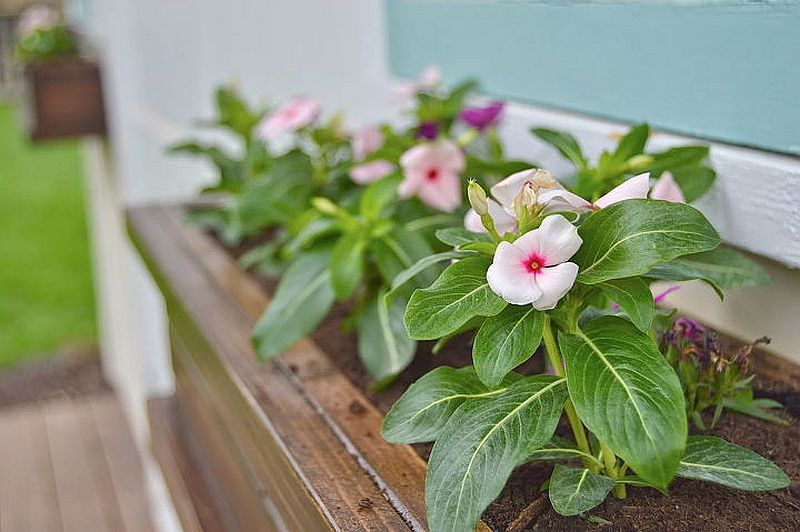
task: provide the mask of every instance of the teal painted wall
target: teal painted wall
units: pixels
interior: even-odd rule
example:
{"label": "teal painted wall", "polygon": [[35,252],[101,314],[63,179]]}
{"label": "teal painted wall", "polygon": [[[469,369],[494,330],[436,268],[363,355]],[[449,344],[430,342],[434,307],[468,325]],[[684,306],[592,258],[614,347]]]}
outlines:
{"label": "teal painted wall", "polygon": [[679,2],[571,2],[386,0],[388,40],[391,69],[397,76],[412,77],[430,63],[441,65],[447,82],[476,76],[486,92],[502,97],[631,122],[646,120],[660,129],[800,155],[800,2],[741,1]]}

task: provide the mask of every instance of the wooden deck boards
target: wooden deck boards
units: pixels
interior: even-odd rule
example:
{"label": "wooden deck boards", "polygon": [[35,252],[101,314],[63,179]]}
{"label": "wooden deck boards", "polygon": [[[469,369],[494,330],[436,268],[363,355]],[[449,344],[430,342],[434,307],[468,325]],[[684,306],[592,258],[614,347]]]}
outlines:
{"label": "wooden deck boards", "polygon": [[73,401],[67,400],[27,405],[0,410],[0,529],[4,532],[49,531],[96,531],[149,532],[153,530],[146,499],[140,459],[119,404],[112,394],[104,394]]}

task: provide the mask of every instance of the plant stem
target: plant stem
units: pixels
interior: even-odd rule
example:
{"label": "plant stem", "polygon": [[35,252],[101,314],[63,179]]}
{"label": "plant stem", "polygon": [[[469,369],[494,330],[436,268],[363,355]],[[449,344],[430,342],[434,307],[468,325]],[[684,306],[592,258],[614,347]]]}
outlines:
{"label": "plant stem", "polygon": [[[559,377],[565,377],[563,361],[554,336],[549,316],[545,314],[543,330],[543,338],[550,362],[554,370]],[[571,401],[568,398],[564,408],[578,447],[584,453],[591,455],[591,451],[584,428]],[[597,468],[596,464],[586,462],[583,463],[594,472]]]}

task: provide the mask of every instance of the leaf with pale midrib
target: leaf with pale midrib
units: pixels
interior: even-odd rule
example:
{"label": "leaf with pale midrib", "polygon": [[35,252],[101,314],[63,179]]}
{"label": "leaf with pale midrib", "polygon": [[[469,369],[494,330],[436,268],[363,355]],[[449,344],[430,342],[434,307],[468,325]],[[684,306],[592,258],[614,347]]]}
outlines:
{"label": "leaf with pale midrib", "polygon": [[486,385],[495,386],[504,378],[507,373],[530,358],[541,342],[545,314],[529,305],[523,306],[509,305],[501,313],[484,321],[475,338],[473,348],[473,361],[477,374]]}
{"label": "leaf with pale midrib", "polygon": [[457,330],[475,316],[492,316],[498,314],[508,304],[492,291],[486,278],[486,272],[491,262],[491,258],[483,256],[476,256],[462,259],[448,267],[429,288],[416,290],[411,297],[404,318],[405,324],[411,338],[422,340],[442,338]]}
{"label": "leaf with pale midrib", "polygon": [[668,261],[683,255],[710,250],[720,243],[719,235],[700,211],[688,205],[658,200],[631,199],[615,203],[593,214],[579,227],[578,231],[583,240],[583,244],[571,260],[579,265],[578,283],[592,284],[611,279],[618,279],[645,274],[658,263]]}
{"label": "leaf with pale midrib", "polygon": [[426,483],[426,499],[428,510],[428,524],[433,532],[473,530],[483,511],[500,493],[514,468],[524,462],[532,452],[551,438],[560,418],[567,393],[564,379],[543,375],[524,378],[510,387],[503,393],[492,397],[466,401],[454,413],[443,429],[431,453]]}
{"label": "leaf with pale midrib", "polygon": [[736,445],[717,437],[709,436],[690,436],[687,443],[686,452],[680,463],[678,473],[680,477],[707,481],[746,491],[764,491],[784,488],[789,485],[789,479],[785,472],[770,461],[750,450]]}
{"label": "leaf with pale midrib", "polygon": [[607,316],[596,319],[575,334],[559,334],[559,343],[564,355],[570,396],[580,418],[593,433],[628,463],[638,475],[655,486],[665,489],[674,475],[685,448],[687,429],[684,398],[679,380],[650,337],[638,330],[628,321],[618,317]]}
{"label": "leaf with pale midrib", "polygon": [[379,291],[367,304],[362,310],[358,322],[358,345],[359,355],[368,373],[378,382],[378,386],[385,384],[386,380],[393,377],[408,366],[414,356],[417,342],[409,338],[407,333],[402,324],[402,318],[405,307],[405,301],[399,298],[388,305],[384,299],[385,291]]}
{"label": "leaf with pale midrib", "polygon": [[549,498],[555,511],[561,515],[572,516],[587,511],[603,502],[615,484],[614,480],[606,476],[594,473],[584,468],[574,468],[557,464],[554,469],[549,481]]}
{"label": "leaf with pale midrib", "polygon": [[647,284],[640,278],[629,278],[605,281],[597,285],[608,297],[622,309],[636,327],[645,332],[649,330],[655,315],[655,307],[652,294]]}

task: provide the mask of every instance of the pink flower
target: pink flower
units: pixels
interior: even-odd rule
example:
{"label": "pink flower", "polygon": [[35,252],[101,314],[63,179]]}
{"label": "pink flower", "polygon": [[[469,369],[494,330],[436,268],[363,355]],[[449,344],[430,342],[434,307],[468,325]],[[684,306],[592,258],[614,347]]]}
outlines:
{"label": "pink flower", "polygon": [[[494,223],[495,229],[500,236],[510,232],[513,233],[517,228],[517,220],[512,216],[497,202],[488,197],[487,201],[489,213]],[[487,231],[483,225],[479,216],[474,209],[469,209],[464,218],[464,227],[469,231],[477,233],[486,233]]]}
{"label": "pink flower", "polygon": [[17,33],[21,38],[36,30],[56,26],[59,22],[59,15],[53,8],[42,5],[34,5],[25,10],[22,14],[17,24]]}
{"label": "pink flower", "polygon": [[313,100],[306,98],[297,98],[288,102],[266,117],[257,125],[257,135],[263,140],[269,140],[283,133],[292,132],[309,125],[315,122],[319,115],[321,110],[319,104]]}
{"label": "pink flower", "polygon": [[466,168],[465,157],[457,145],[450,141],[445,139],[434,142],[422,143],[408,150],[401,156],[400,161],[404,175],[404,179],[399,186],[398,190],[401,197],[407,198],[417,194],[423,202],[436,209],[446,212],[452,212],[460,206],[462,201],[462,192],[459,174]]}
{"label": "pink flower", "polygon": [[547,206],[548,211],[570,211],[588,209],[600,209],[627,199],[646,199],[649,188],[649,173],[644,173],[628,179],[597,200],[592,203],[577,195],[562,188],[553,189],[540,194],[539,201]]}
{"label": "pink flower", "polygon": [[354,136],[352,142],[353,156],[356,161],[360,161],[383,145],[384,137],[380,129],[375,125],[369,125],[361,128]]}
{"label": "pink flower", "polygon": [[681,189],[674,179],[671,173],[665,171],[657,181],[650,194],[651,199],[659,199],[672,202],[682,203],[686,203],[685,197]]}
{"label": "pink flower", "polygon": [[532,304],[536,310],[549,310],[555,308],[560,299],[565,296],[574,284],[579,268],[575,263],[567,262],[581,246],[582,240],[577,232],[577,228],[561,215],[552,215],[545,218],[540,227],[528,232],[511,243],[506,241],[500,242],[496,249],[493,262],[487,272],[487,280],[492,291],[511,304],[520,305]]}
{"label": "pink flower", "polygon": [[435,65],[430,65],[423,70],[414,81],[407,82],[403,82],[397,85],[394,90],[392,99],[398,101],[404,101],[413,97],[418,93],[424,91],[429,91],[436,88],[442,82],[442,76],[439,67]]}
{"label": "pink flower", "polygon": [[499,118],[504,106],[503,102],[497,101],[489,104],[483,107],[468,107],[463,109],[459,114],[459,119],[468,125],[480,131],[484,131],[488,127],[496,123]]}
{"label": "pink flower", "polygon": [[364,185],[377,181],[393,172],[395,168],[393,164],[385,160],[376,160],[364,163],[352,167],[350,171],[350,176],[353,181],[359,184]]}

